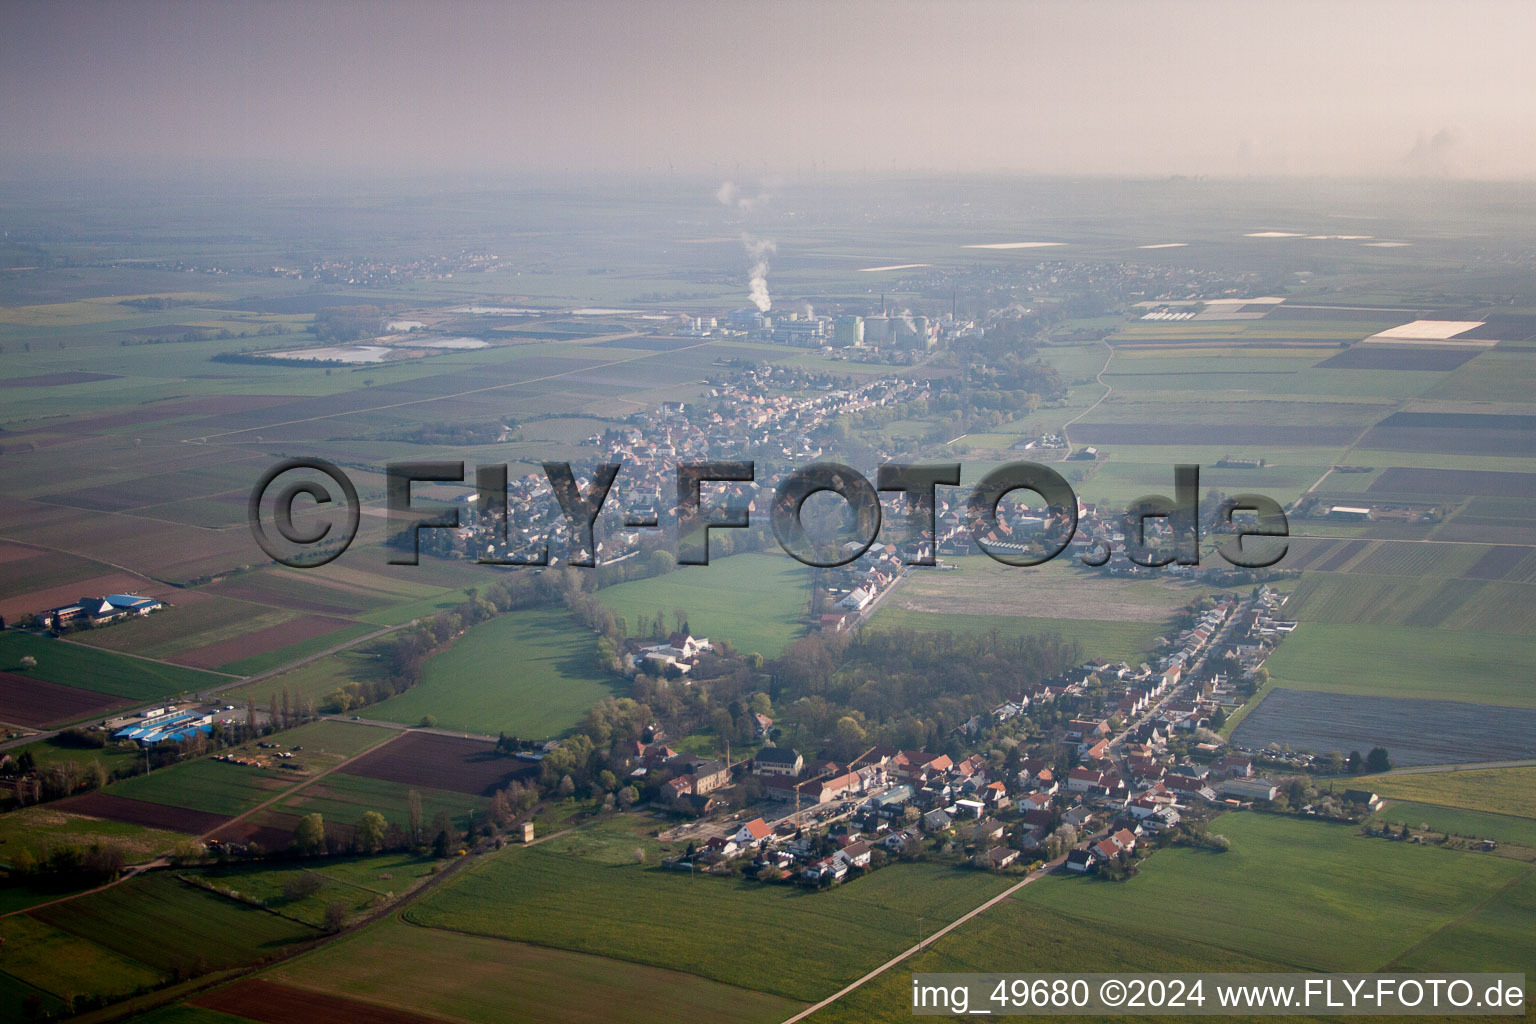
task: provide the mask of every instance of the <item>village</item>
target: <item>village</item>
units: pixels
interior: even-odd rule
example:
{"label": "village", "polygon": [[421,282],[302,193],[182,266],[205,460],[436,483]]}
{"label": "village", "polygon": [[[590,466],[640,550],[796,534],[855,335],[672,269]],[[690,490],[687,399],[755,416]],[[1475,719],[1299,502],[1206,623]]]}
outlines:
{"label": "village", "polygon": [[[741,761],[701,757],[673,748],[659,724],[625,750],[625,766],[635,781],[661,773],[660,802],[688,819],[660,836],[688,849],[666,863],[677,870],[748,874],[761,881],[790,881],[815,888],[840,883],[897,858],[936,858],[987,870],[1021,873],[1047,868],[1124,878],[1150,850],[1170,841],[1215,842],[1203,828],[1217,813],[1276,801],[1284,786],[1263,773],[1313,768],[1313,758],[1274,751],[1243,751],[1222,742],[1211,729],[1242,705],[1266,659],[1294,624],[1279,617],[1281,596],[1265,585],[1246,597],[1216,600],[1173,638],[1156,666],[1090,661],[966,721],[956,732],[956,746],[1047,706],[1073,715],[1030,749],[1018,745],[1001,764],[986,756],[873,747],[845,762],[809,758],[795,747],[775,745],[772,718],[756,716],[761,748]],[[638,656],[686,668],[710,648],[708,640],[674,633],[664,645],[638,645]],[[1348,790],[1341,803],[1373,811],[1380,805],[1376,795]],[[1246,689],[1216,665],[1247,680]]]}

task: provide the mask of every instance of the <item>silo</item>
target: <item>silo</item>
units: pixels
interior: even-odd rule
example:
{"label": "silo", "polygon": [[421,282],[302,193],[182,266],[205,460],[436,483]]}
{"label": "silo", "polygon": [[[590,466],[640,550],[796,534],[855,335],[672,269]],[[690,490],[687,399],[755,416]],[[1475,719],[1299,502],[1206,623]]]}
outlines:
{"label": "silo", "polygon": [[883,315],[864,317],[864,339],[868,344],[879,345],[888,342],[890,338],[890,319]]}

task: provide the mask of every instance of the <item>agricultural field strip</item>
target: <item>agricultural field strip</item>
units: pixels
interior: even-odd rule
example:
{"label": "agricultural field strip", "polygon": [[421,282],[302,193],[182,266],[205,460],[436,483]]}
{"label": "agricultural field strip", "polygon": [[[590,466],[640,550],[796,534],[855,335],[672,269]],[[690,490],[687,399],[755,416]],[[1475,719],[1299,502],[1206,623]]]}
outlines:
{"label": "agricultural field strip", "polygon": [[713,340],[666,351],[658,351],[616,360],[588,365],[553,374],[447,394],[376,406],[335,412],[321,415],[187,438],[185,443],[206,443],[214,439],[263,430],[269,431],[286,426],[365,413],[372,413],[486,393],[580,374],[637,361],[710,346]]}
{"label": "agricultural field strip", "polygon": [[[58,641],[89,649],[101,651],[108,651],[112,654],[176,668],[185,668],[190,667],[166,659],[153,657],[122,650],[98,647],[94,645],[86,644],[68,637],[60,637]],[[224,672],[214,668],[207,668],[199,666],[196,670],[222,676],[234,681],[246,681],[246,677],[239,676],[233,673]]]}
{"label": "agricultural field strip", "polygon": [[[194,838],[204,840],[215,833],[244,820],[303,788],[337,771],[346,765],[394,740],[404,733],[397,732],[375,745],[279,793],[242,813],[222,823],[214,829]],[[29,912],[68,902],[111,889],[128,881],[153,868],[165,866],[168,862],[164,857],[148,863],[131,867],[116,880],[83,892],[72,894],[18,911],[0,915],[0,920],[16,913]]]}

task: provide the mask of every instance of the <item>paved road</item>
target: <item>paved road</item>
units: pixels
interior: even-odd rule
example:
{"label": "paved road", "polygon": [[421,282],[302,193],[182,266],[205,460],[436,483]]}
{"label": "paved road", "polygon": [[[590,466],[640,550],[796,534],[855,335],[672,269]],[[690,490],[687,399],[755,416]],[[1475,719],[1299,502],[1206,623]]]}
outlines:
{"label": "paved road", "polygon": [[782,1024],[794,1024],[810,1016],[874,979],[969,921],[1005,900],[1027,885],[1031,884],[1055,870],[1066,860],[1063,856],[1026,875],[1023,879],[955,920],[827,998],[786,1019]]}

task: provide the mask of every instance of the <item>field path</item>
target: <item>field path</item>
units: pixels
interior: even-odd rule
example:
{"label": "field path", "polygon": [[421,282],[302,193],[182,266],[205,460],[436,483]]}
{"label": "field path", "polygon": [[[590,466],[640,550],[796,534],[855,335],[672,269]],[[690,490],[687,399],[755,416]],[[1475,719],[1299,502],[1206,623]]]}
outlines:
{"label": "field path", "polygon": [[1108,342],[1101,339],[1101,343],[1107,348],[1107,354],[1103,365],[1094,378],[1105,390],[1098,400],[1063,425],[1061,433],[1063,441],[1067,443],[1067,454],[1071,455],[1071,443],[1068,431],[1071,425],[1081,420],[1095,409],[1107,399],[1113,391],[1113,387],[1103,381],[1103,376],[1107,371],[1115,353],[1115,349]]}
{"label": "field path", "polygon": [[782,1024],[796,1024],[862,986],[917,953],[922,951],[937,940],[1008,898],[1024,887],[1051,873],[1065,861],[1064,855],[1025,876],[1021,880],[917,943],[830,996],[785,1020]]}

